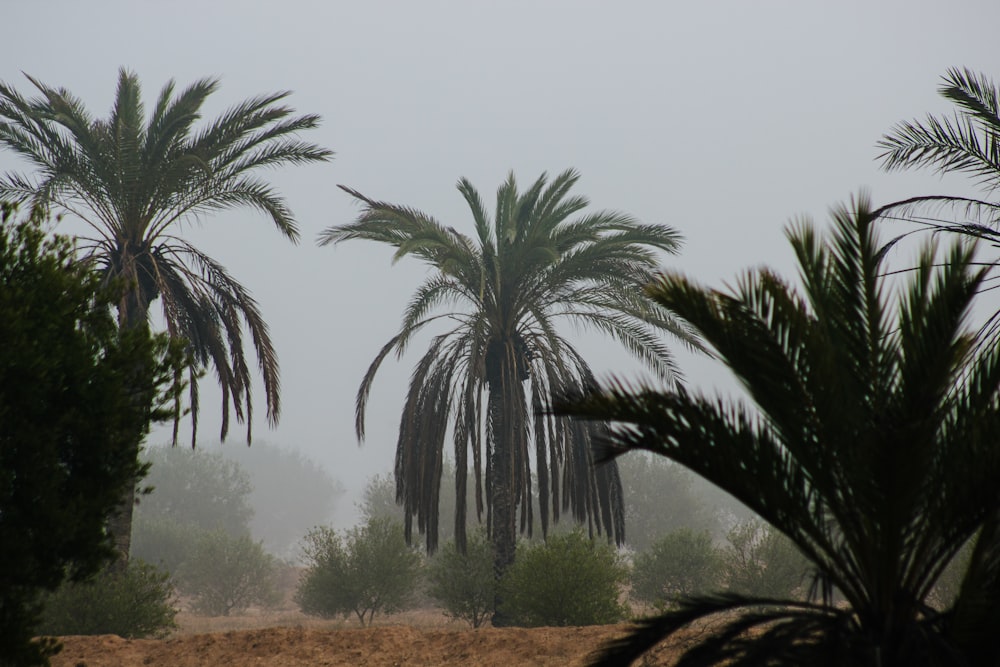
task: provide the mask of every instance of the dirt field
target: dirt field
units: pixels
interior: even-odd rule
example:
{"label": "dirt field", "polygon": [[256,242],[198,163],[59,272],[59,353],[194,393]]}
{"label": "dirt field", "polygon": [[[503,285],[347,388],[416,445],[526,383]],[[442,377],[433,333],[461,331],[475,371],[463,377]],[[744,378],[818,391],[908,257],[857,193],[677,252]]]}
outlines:
{"label": "dirt field", "polygon": [[[374,627],[363,629],[346,622],[316,621],[293,611],[268,614],[209,619],[188,615],[179,616],[180,629],[165,640],[126,640],[116,636],[62,637],[64,648],[52,661],[53,667],[146,667],[257,666],[264,667],[369,666],[373,667],[434,666],[504,667],[584,665],[588,656],[604,642],[622,633],[626,625],[571,628],[489,628],[473,629],[432,612],[412,612],[386,618]],[[671,665],[675,650],[661,645],[641,665]]]}

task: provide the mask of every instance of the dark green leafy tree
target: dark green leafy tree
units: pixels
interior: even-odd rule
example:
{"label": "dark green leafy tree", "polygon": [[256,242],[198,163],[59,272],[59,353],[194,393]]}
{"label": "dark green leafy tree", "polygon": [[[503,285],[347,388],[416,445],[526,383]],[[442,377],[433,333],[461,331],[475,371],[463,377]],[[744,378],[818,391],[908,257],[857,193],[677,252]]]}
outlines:
{"label": "dark green leafy tree", "polygon": [[[177,235],[179,226],[223,210],[249,208],[268,216],[282,235],[294,242],[299,238],[295,221],[284,199],[266,182],[255,175],[265,168],[328,160],[331,152],[296,138],[297,134],[318,126],[316,115],[294,116],[292,109],[282,104],[289,92],[264,95],[241,102],[197,130],[204,101],[218,88],[218,80],[202,79],[177,94],[173,82],[166,83],[148,116],[141,99],[141,87],[137,75],[122,69],[109,117],[96,120],[71,92],[28,78],[41,95],[28,100],[7,83],[0,83],[0,144],[26,161],[34,171],[30,174],[9,172],[0,177],[0,198],[29,203],[35,208],[63,211],[87,225],[92,233],[77,240],[85,262],[108,283],[120,287],[116,300],[119,324],[124,329],[148,329],[151,305],[159,298],[168,335],[185,341],[190,351],[190,398],[193,443],[197,427],[198,404],[197,377],[203,368],[211,365],[222,389],[222,438],[228,433],[230,410],[251,429],[251,367],[244,352],[244,337],[248,331],[264,384],[268,421],[276,422],[280,414],[278,361],[266,323],[250,293],[220,263]],[[121,557],[129,557],[132,497],[128,495],[113,530]]]}
{"label": "dark green leafy tree", "polygon": [[[727,491],[792,541],[815,571],[815,596],[805,601],[733,593],[687,599],[676,610],[641,622],[627,636],[605,648],[600,663],[623,666],[684,626],[721,613],[721,623],[681,657],[683,665],[859,665],[863,666],[996,665],[1000,651],[994,637],[1000,600],[1000,534],[998,530],[1000,455],[995,436],[1000,428],[1000,350],[979,346],[966,326],[970,309],[987,273],[973,264],[973,248],[958,244],[946,252],[927,247],[908,280],[890,276],[873,227],[877,218],[864,198],[851,208],[835,209],[833,232],[825,237],[803,223],[787,232],[799,262],[803,293],[766,268],[747,273],[728,291],[711,290],[678,275],[662,275],[647,290],[652,297],[690,323],[744,386],[755,407],[733,399],[707,397],[680,388],[669,391],[618,386],[586,391],[560,405],[560,412],[617,423],[601,456],[614,456],[638,449],[665,455]],[[969,538],[979,534],[956,601],[942,612],[927,601],[942,572]]]}
{"label": "dark green leafy tree", "polygon": [[706,531],[697,532],[689,528],[681,528],[666,534],[654,542],[648,550],[638,554],[635,558],[631,575],[631,596],[635,599],[662,609],[673,606],[678,600],[695,595],[715,592],[721,588],[724,566],[723,556],[720,549],[714,545],[711,534]]}
{"label": "dark green leafy tree", "polygon": [[457,185],[471,211],[475,233],[471,237],[411,208],[375,201],[344,187],[364,208],[356,222],[326,229],[319,238],[321,245],[359,239],[392,245],[397,260],[411,255],[432,267],[428,278],[416,288],[399,331],[380,350],[361,383],[357,401],[357,434],[364,438],[367,400],[377,371],[391,353],[402,354],[418,333],[436,331],[414,370],[400,420],[395,469],[397,501],[404,506],[408,538],[414,516],[431,552],[437,547],[440,486],[447,433],[452,431],[455,470],[455,538],[460,550],[465,549],[467,470],[474,470],[476,513],[481,518],[484,507],[498,577],[513,563],[518,527],[530,534],[534,522],[531,464],[535,463],[542,534],[562,510],[621,541],[623,534],[621,487],[615,466],[592,467],[589,443],[599,428],[542,415],[541,409],[552,393],[593,381],[591,369],[572,341],[559,331],[559,322],[572,323],[611,336],[668,382],[677,378],[672,355],[658,334],[666,332],[690,346],[690,335],[667,311],[645,298],[638,287],[647,282],[663,254],[676,252],[681,238],[670,226],[644,224],[623,213],[604,211],[582,213],[589,201],[571,193],[579,175],[570,169],[550,181],[544,174],[525,191],[520,191],[512,173],[497,191],[495,211],[491,216],[473,185],[463,178]]}
{"label": "dark green leafy tree", "polygon": [[115,554],[104,528],[128,486],[146,472],[128,445],[146,434],[151,422],[170,419],[169,400],[181,388],[171,380],[183,366],[183,359],[163,336],[150,336],[146,330],[119,331],[110,309],[117,296],[75,260],[72,243],[64,237],[50,236],[38,221],[17,222],[5,205],[0,224],[0,500],[0,665],[46,664],[45,655],[53,646],[33,641],[41,592],[55,590],[64,580],[81,581],[95,574]]}
{"label": "dark green leafy tree", "polygon": [[419,579],[421,563],[421,555],[407,544],[401,524],[387,519],[375,519],[347,531],[343,536],[329,527],[317,527],[306,536],[303,543],[303,554],[307,567],[295,596],[296,601],[304,613],[325,618],[355,614],[362,625],[370,625],[376,614],[402,611],[411,600]]}
{"label": "dark green leafy tree", "polygon": [[551,536],[546,541],[533,543],[522,542],[516,559],[499,583],[503,605],[502,611],[513,625],[532,627],[545,626],[578,626],[616,623],[625,618],[628,610],[620,599],[628,577],[628,569],[613,546],[604,541],[595,541],[578,528],[572,532]]}
{"label": "dark green leafy tree", "polygon": [[483,531],[477,531],[468,536],[465,553],[459,550],[453,541],[446,542],[443,548],[436,553],[428,564],[427,575],[430,596],[439,602],[448,616],[466,621],[476,628],[480,627],[492,614],[495,596],[494,561],[492,545]]}

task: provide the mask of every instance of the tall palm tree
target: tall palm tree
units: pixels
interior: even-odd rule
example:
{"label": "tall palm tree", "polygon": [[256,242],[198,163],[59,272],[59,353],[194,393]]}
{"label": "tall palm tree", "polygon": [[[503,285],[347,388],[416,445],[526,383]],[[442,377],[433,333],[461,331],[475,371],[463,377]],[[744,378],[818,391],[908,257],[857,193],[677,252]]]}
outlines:
{"label": "tall palm tree", "polygon": [[418,331],[436,331],[413,373],[400,422],[395,468],[398,501],[405,507],[407,537],[411,537],[413,516],[431,551],[437,546],[439,487],[447,432],[452,432],[456,477],[455,536],[461,548],[465,545],[467,472],[471,452],[477,515],[482,518],[485,474],[485,511],[490,536],[495,548],[497,577],[513,562],[519,511],[521,530],[533,530],[531,459],[535,461],[542,533],[567,508],[579,520],[620,540],[623,534],[620,481],[615,466],[592,468],[587,445],[595,430],[539,414],[551,394],[594,379],[590,368],[572,341],[556,328],[559,320],[570,320],[615,338],[666,382],[678,381],[672,354],[656,334],[666,331],[688,346],[693,344],[689,332],[666,311],[643,297],[638,287],[648,281],[663,252],[676,253],[681,236],[668,226],[642,224],[623,213],[603,211],[577,216],[589,203],[585,198],[569,193],[580,176],[568,169],[550,182],[544,174],[522,193],[512,173],[499,189],[492,218],[472,184],[463,178],[457,186],[471,210],[476,235],[470,237],[416,210],[373,200],[345,187],[364,207],[355,223],[327,228],[319,237],[320,246],[360,238],[396,247],[395,260],[411,254],[435,270],[414,292],[398,332],[383,346],[366,373],[357,396],[356,429],[360,440],[365,434],[365,409],[376,373],[390,352],[402,354]]}
{"label": "tall palm tree", "polygon": [[[264,384],[268,422],[275,423],[280,415],[278,360],[265,321],[249,291],[212,258],[176,234],[181,224],[221,210],[248,207],[268,215],[283,236],[296,243],[299,231],[283,198],[254,173],[264,168],[329,160],[332,152],[296,138],[297,133],[318,126],[318,115],[293,116],[294,110],[280,103],[289,92],[262,95],[239,103],[199,130],[195,127],[206,99],[219,87],[216,79],[199,80],[175,96],[173,81],[166,83],[147,119],[136,74],[121,69],[113,107],[107,119],[93,119],[81,101],[66,90],[53,88],[29,77],[41,96],[28,100],[6,83],[0,83],[0,144],[25,160],[35,171],[30,175],[9,172],[0,177],[0,199],[28,202],[35,208],[55,208],[83,221],[93,233],[78,240],[83,259],[108,280],[124,286],[118,306],[119,325],[124,328],[148,327],[151,304],[159,298],[169,336],[186,339],[191,356],[190,399],[194,443],[199,409],[197,377],[203,367],[212,366],[222,389],[222,438],[228,433],[230,408],[247,427],[247,440],[251,440],[251,369],[244,352],[244,324],[250,335]],[[113,527],[122,555],[128,554],[132,501],[124,503],[120,521]]]}
{"label": "tall palm tree", "polygon": [[[974,266],[970,244],[952,246],[938,269],[936,248],[927,245],[911,280],[903,283],[886,276],[885,256],[872,229],[877,218],[863,197],[852,207],[835,210],[833,232],[826,239],[806,223],[787,231],[798,260],[804,294],[767,269],[747,273],[730,291],[711,290],[678,275],[661,275],[646,290],[651,297],[690,324],[742,384],[753,403],[701,395],[678,388],[667,391],[614,385],[573,394],[559,403],[555,412],[614,423],[599,458],[612,458],[632,450],[648,450],[682,464],[734,496],[793,541],[815,570],[808,601],[721,594],[688,599],[676,610],[640,622],[628,636],[604,648],[597,664],[627,665],[653,645],[686,626],[717,615],[722,621],[685,652],[678,665],[996,665],[1000,650],[993,638],[1000,609],[1000,545],[995,518],[1000,510],[1000,447],[1000,352],[979,346],[965,324],[987,269]],[[936,581],[961,546],[979,536],[958,600],[942,611],[927,602]]]}

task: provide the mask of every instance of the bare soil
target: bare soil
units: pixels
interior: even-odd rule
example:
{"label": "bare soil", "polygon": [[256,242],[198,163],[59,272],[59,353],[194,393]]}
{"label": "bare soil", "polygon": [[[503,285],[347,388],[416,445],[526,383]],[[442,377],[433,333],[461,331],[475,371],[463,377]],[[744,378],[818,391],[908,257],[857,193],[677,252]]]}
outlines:
{"label": "bare soil", "polygon": [[[501,667],[582,665],[601,644],[624,633],[628,625],[557,628],[473,628],[432,611],[413,612],[377,619],[375,627],[359,628],[356,621],[320,621],[293,610],[209,619],[187,614],[178,615],[179,629],[166,639],[125,640],[115,635],[62,637],[63,651],[52,659],[52,667],[193,667],[225,665],[264,667],[369,666],[373,667],[436,666]],[[640,664],[649,665],[673,665],[678,649],[665,645],[656,648]]]}

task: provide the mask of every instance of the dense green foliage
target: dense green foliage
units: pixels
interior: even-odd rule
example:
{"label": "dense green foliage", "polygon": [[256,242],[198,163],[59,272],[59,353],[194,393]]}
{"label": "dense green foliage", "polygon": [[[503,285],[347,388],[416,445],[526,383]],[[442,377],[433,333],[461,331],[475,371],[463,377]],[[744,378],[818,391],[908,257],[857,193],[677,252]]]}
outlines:
{"label": "dense green foliage", "polygon": [[631,595],[633,599],[664,609],[673,605],[683,598],[698,594],[713,593],[721,588],[724,574],[724,562],[721,550],[713,544],[712,536],[706,531],[698,532],[688,528],[682,528],[667,534],[652,544],[649,550],[639,553],[634,560],[631,576]]}
{"label": "dense green foliage", "polygon": [[439,602],[448,616],[467,621],[474,627],[480,627],[492,614],[496,592],[496,584],[493,566],[494,559],[492,546],[484,531],[476,531],[468,536],[465,553],[461,552],[453,541],[446,542],[442,549],[431,558],[426,571],[430,596]]}
{"label": "dense green foliage", "polygon": [[132,482],[144,472],[131,445],[146,433],[151,421],[169,418],[172,412],[160,408],[173,392],[172,377],[183,361],[169,350],[166,339],[138,331],[120,333],[109,310],[115,297],[74,260],[72,244],[65,238],[48,236],[39,221],[16,222],[12,210],[4,206],[0,228],[0,495],[0,663],[39,664],[50,647],[31,643],[41,591],[55,589],[64,579],[81,580],[99,570],[114,553],[104,527]]}
{"label": "dense green foliage", "polygon": [[[640,623],[628,636],[604,649],[605,664],[627,664],[654,644],[691,623],[721,613],[721,623],[684,654],[688,665],[806,664],[915,667],[944,664],[995,665],[1000,657],[995,612],[1000,595],[1000,495],[996,493],[1000,456],[994,435],[1000,431],[1000,349],[979,345],[966,326],[974,298],[984,285],[987,270],[974,264],[972,247],[957,245],[946,251],[926,247],[909,276],[893,276],[873,229],[877,217],[864,198],[853,207],[835,209],[833,231],[825,237],[803,222],[787,232],[800,266],[802,293],[767,268],[748,272],[725,292],[704,288],[679,275],[664,274],[648,288],[649,295],[690,323],[745,387],[754,408],[733,399],[707,397],[678,388],[671,391],[617,386],[591,389],[560,404],[561,412],[617,423],[602,454],[610,457],[635,449],[654,452],[684,465],[731,494],[792,541],[816,573],[818,600],[773,599],[735,593],[684,600],[677,609]],[[967,541],[978,534],[956,601],[941,614],[928,600],[942,571]]]}
{"label": "dense green foliage", "polygon": [[193,610],[201,614],[227,616],[234,611],[241,611],[252,605],[273,606],[278,600],[276,581],[278,563],[274,557],[266,553],[260,543],[253,540],[249,535],[233,536],[222,530],[216,530],[201,535],[193,546],[190,556],[176,572],[177,585],[181,592],[191,596],[194,601]]}
{"label": "dense green foliage", "polygon": [[86,635],[115,634],[125,638],[162,637],[175,627],[174,619],[176,612],[173,603],[173,588],[170,582],[169,574],[134,558],[125,569],[104,570],[88,582],[68,583],[46,598],[42,624],[38,631],[51,635]]}
{"label": "dense green foliage", "polygon": [[387,519],[374,519],[340,534],[328,527],[317,527],[304,538],[303,556],[307,565],[295,597],[303,612],[325,618],[354,613],[362,625],[370,624],[376,614],[400,611],[409,603],[419,581],[421,562],[420,555],[407,544],[402,525]]}
{"label": "dense green foliage", "polygon": [[510,624],[529,627],[544,626],[576,626],[614,623],[626,618],[627,609],[619,599],[628,577],[628,570],[615,549],[605,542],[592,540],[579,529],[569,533],[551,536],[546,542],[520,545],[517,557],[499,584],[501,607]]}

